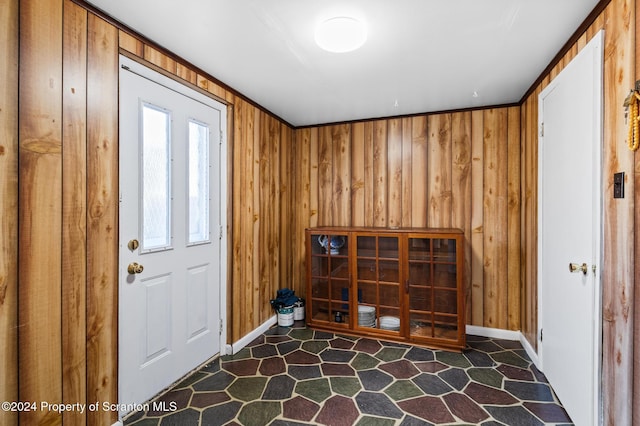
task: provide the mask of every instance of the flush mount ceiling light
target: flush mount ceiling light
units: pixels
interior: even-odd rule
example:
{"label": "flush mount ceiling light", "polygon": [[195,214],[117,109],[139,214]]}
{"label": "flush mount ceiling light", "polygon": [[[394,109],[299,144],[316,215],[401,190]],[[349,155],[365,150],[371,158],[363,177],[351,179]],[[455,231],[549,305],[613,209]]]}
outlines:
{"label": "flush mount ceiling light", "polygon": [[319,47],[330,52],[341,53],[349,52],[357,49],[365,43],[367,36],[366,26],[360,21],[354,18],[348,17],[335,17],[321,22],[316,29],[315,36],[315,40]]}

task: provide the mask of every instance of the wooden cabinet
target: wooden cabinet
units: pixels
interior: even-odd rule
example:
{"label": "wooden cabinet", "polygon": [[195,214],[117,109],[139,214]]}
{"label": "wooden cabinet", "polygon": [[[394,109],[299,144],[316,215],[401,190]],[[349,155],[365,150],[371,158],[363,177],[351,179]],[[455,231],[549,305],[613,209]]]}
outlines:
{"label": "wooden cabinet", "polygon": [[462,287],[464,234],[458,229],[372,228],[323,227],[306,229],[307,269],[307,321],[309,326],[325,330],[414,343],[441,348],[461,350],[465,347],[464,291]]}

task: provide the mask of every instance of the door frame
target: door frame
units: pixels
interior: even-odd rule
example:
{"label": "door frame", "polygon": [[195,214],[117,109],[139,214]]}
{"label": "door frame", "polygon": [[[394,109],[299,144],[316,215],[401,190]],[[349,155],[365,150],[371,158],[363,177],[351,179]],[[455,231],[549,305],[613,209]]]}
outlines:
{"label": "door frame", "polygon": [[[595,200],[593,204],[595,222],[593,226],[594,250],[592,262],[597,271],[593,279],[594,293],[593,326],[594,352],[592,369],[594,373],[593,377],[594,395],[592,403],[593,419],[600,424],[602,419],[602,388],[601,384],[602,370],[602,278],[603,240],[604,230],[603,211],[604,190],[602,177],[603,167],[602,163],[604,142],[603,125],[603,68],[604,30],[600,30],[576,56],[589,54],[598,55],[599,59],[594,67],[594,83],[599,85],[595,91],[593,115],[600,118],[592,121],[593,129],[592,138],[590,147],[594,156],[594,173],[592,185]],[[543,127],[544,117],[544,98],[555,89],[565,68],[541,92],[538,97],[538,156],[537,223],[538,229],[537,254],[537,292],[538,308],[536,366],[544,373],[543,340],[542,328],[544,312],[543,307],[545,302],[540,281],[543,265],[540,259],[540,254],[544,248],[541,236],[543,225],[542,221],[543,181],[544,157],[544,131]]]}
{"label": "door frame", "polygon": [[[196,86],[192,85],[185,81],[181,81],[165,71],[149,63],[144,63],[137,58],[128,55],[120,54],[118,69],[126,68],[130,71],[174,91],[187,95],[197,101],[206,103],[209,99],[223,105],[220,116],[220,150],[219,167],[220,227],[219,231],[214,228],[217,224],[212,224],[212,234],[219,234],[220,242],[219,271],[219,294],[220,334],[219,338],[220,346],[218,355],[225,355],[227,348],[227,333],[228,325],[227,321],[228,273],[228,166],[228,103],[203,91]],[[128,241],[121,241],[119,233],[118,238],[118,289],[123,268],[128,267],[120,262],[120,253],[126,245]],[[122,326],[120,322],[120,316],[118,313],[118,331]],[[118,294],[118,309],[120,309],[120,298]],[[120,205],[117,212],[120,217]],[[118,332],[118,341],[120,338],[120,332]],[[120,187],[117,192],[121,194]],[[121,354],[118,349],[117,356]],[[118,378],[120,373],[118,367]]]}

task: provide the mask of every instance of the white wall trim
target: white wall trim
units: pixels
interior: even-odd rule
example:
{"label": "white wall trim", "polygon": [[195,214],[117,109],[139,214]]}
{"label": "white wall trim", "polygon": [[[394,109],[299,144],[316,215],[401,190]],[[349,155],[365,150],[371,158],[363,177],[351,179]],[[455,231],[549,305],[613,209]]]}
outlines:
{"label": "white wall trim", "polygon": [[530,343],[522,333],[520,333],[520,341],[527,354],[537,368],[541,371],[540,361],[537,353],[533,347]]}
{"label": "white wall trim", "polygon": [[492,328],[477,326],[470,325],[466,325],[466,333],[472,335],[491,338],[496,338],[500,339],[517,341],[520,340],[521,332],[519,331],[515,331]]}
{"label": "white wall trim", "polygon": [[522,345],[527,354],[537,368],[540,370],[540,365],[538,355],[537,353],[521,331],[515,331],[492,328],[470,325],[466,325],[466,333],[472,335],[484,337],[502,339],[506,340],[519,341]]}
{"label": "white wall trim", "polygon": [[231,344],[224,347],[224,353],[221,353],[221,355],[232,355],[238,353],[242,349],[248,344],[265,332],[271,327],[277,323],[277,315],[274,315],[257,328],[243,337],[237,341]]}

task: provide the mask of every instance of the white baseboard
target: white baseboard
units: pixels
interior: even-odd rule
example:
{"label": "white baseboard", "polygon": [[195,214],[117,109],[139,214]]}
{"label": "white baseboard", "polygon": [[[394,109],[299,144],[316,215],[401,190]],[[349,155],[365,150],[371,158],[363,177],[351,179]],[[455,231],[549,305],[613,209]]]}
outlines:
{"label": "white baseboard", "polygon": [[[483,337],[494,338],[521,342],[525,350],[536,366],[539,366],[537,354],[529,342],[520,331],[507,330],[470,325],[466,325],[466,333]],[[270,328],[277,323],[277,316],[274,315],[257,328],[232,344],[226,345],[225,354],[230,355],[235,354]]]}
{"label": "white baseboard", "polygon": [[243,337],[237,341],[230,345],[226,345],[225,352],[226,355],[230,355],[238,353],[242,349],[270,328],[277,323],[277,315],[274,315],[257,328]]}
{"label": "white baseboard", "polygon": [[123,425],[122,421],[118,421],[111,426],[123,426]]}
{"label": "white baseboard", "polygon": [[501,339],[519,341],[521,335],[520,331],[515,331],[492,328],[477,326],[470,325],[466,325],[466,333],[469,334],[484,337]]}
{"label": "white baseboard", "polygon": [[522,345],[527,354],[537,368],[540,369],[539,359],[537,354],[533,347],[521,331],[514,331],[483,327],[470,325],[466,325],[466,334],[475,335],[483,337],[502,339],[506,340],[519,341]]}
{"label": "white baseboard", "polygon": [[533,347],[523,334],[521,332],[521,336],[520,341],[523,346],[529,357],[537,368],[542,371],[540,367],[539,359],[537,353],[534,349]]}

